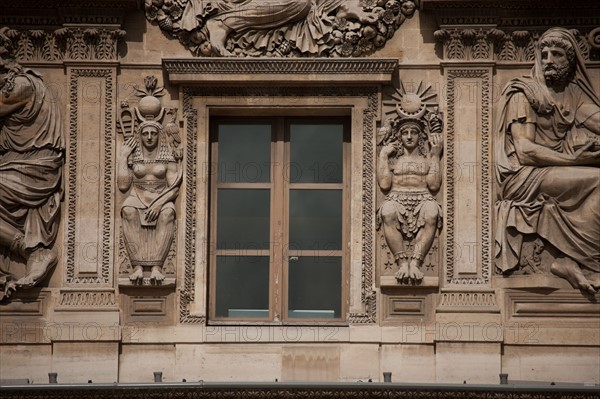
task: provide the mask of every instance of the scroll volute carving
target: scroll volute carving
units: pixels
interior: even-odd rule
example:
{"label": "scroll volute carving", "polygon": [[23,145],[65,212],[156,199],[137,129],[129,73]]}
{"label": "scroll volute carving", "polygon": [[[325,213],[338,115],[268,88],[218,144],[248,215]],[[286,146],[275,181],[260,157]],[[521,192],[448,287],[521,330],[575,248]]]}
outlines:
{"label": "scroll volute carving", "polygon": [[7,27],[0,30],[0,264],[0,300],[10,296],[12,291],[37,286],[57,263],[58,254],[53,245],[59,230],[62,193],[62,171],[64,160],[65,141],[59,108],[44,83],[40,74],[32,70],[24,68],[16,62],[17,46],[11,39]]}
{"label": "scroll volute carving", "polygon": [[253,56],[286,57],[302,56],[355,57],[371,53],[385,44],[407,17],[412,16],[417,5],[411,0],[232,0],[207,1],[203,0],[145,0],[146,18],[151,21],[156,21],[162,30],[176,37],[197,56]]}
{"label": "scroll volute carving", "polygon": [[177,109],[162,107],[160,97],[164,95],[164,89],[156,86],[158,80],[154,77],[146,77],[144,90],[136,88],[136,95],[141,98],[137,107],[131,108],[127,102],[122,103],[117,129],[122,138],[118,160],[118,170],[117,181],[119,190],[127,195],[120,208],[121,224],[121,238],[119,255],[120,277],[120,285],[140,285],[144,286],[173,285],[175,281],[175,261],[176,211],[175,204],[182,181],[182,162],[183,154],[179,129],[176,119]]}
{"label": "scroll volute carving", "polygon": [[376,226],[382,233],[388,252],[383,258],[388,258],[382,270],[393,269],[398,284],[422,285],[425,275],[423,268],[432,269],[436,266],[428,259],[437,233],[442,225],[442,209],[435,197],[440,189],[442,181],[441,166],[441,158],[443,150],[443,129],[442,116],[435,105],[429,102],[436,95],[429,92],[432,87],[419,84],[417,91],[407,91],[401,83],[400,87],[392,97],[392,101],[383,103],[394,107],[392,115],[385,120],[377,135],[378,152],[377,165],[377,181],[380,189],[385,196],[377,209]]}

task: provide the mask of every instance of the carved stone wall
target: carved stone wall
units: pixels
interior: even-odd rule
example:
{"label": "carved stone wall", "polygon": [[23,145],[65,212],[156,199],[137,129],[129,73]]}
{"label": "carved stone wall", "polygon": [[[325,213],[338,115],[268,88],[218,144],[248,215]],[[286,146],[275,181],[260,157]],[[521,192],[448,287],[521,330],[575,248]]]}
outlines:
{"label": "carved stone wall", "polygon": [[[593,1],[522,0],[314,0],[230,0],[58,1],[25,0],[0,3],[0,98],[0,186],[5,188],[5,116],[14,111],[5,96],[17,73],[42,76],[60,109],[65,142],[59,231],[49,248],[57,252],[56,265],[34,283],[12,291],[16,278],[0,266],[0,397],[147,396],[146,387],[161,376],[163,382],[204,381],[191,386],[165,385],[151,395],[202,397],[249,396],[262,397],[596,397],[600,379],[600,306],[593,273],[587,271],[588,290],[553,272],[562,255],[536,234],[527,235],[519,247],[518,266],[502,272],[497,264],[497,200],[502,195],[497,178],[502,89],[507,83],[531,73],[541,36],[552,27],[563,27],[565,37],[572,37],[587,73],[583,93],[592,99],[600,84],[600,5]],[[347,241],[343,278],[343,316],[335,321],[224,321],[211,319],[210,307],[213,301],[210,248],[212,163],[210,125],[213,118],[256,116],[343,117],[348,121]],[[428,204],[438,203],[440,219],[420,269],[424,276],[405,284],[396,277],[401,266],[378,226],[378,212],[388,193],[378,182],[378,168],[388,132],[401,142],[400,122],[411,122],[432,136],[431,115],[439,118],[438,144],[428,138],[421,143],[429,151],[440,145],[439,190],[428,190]],[[134,270],[124,231],[122,205],[134,192],[119,185],[120,167],[135,173],[133,163],[120,162],[131,132],[150,119],[178,142],[180,176],[173,199],[175,232],[163,268],[165,280],[150,279],[151,266],[142,266],[142,279],[131,279]],[[22,271],[32,267],[18,237],[7,244],[0,224],[0,261],[12,250]],[[50,373],[58,373],[58,387],[6,387],[20,383],[47,384]],[[158,104],[161,115],[145,113],[142,98]],[[146,77],[154,76],[149,94],[138,95]],[[285,304],[284,289],[270,293],[277,304]],[[257,16],[273,22],[267,27],[246,22]],[[295,382],[334,383],[309,389]],[[62,383],[86,384],[88,388],[63,389]],[[499,375],[507,374],[511,385],[498,385]],[[586,130],[600,129],[592,114]],[[116,383],[142,382],[140,387],[112,386]],[[291,383],[278,389],[261,384]],[[389,371],[396,386],[385,385]],[[424,175],[407,173],[418,181]],[[407,246],[410,259],[416,248]],[[248,6],[270,4],[270,9]]]}

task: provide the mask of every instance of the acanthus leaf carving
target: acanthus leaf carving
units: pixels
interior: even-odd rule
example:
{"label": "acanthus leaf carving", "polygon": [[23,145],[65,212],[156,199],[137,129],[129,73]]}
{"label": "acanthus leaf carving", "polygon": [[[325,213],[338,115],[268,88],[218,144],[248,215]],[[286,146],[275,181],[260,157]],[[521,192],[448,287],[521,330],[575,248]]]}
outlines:
{"label": "acanthus leaf carving", "polygon": [[[442,44],[445,59],[459,61],[482,60],[494,60],[508,62],[533,62],[536,45],[541,34],[541,30],[515,30],[506,32],[496,27],[488,30],[481,28],[476,29],[470,28],[454,28],[450,29],[441,29],[434,32],[434,37],[438,43]],[[596,60],[600,58],[600,28],[596,28],[587,33],[583,33],[578,30],[571,30],[576,38],[579,50],[586,61]]]}
{"label": "acanthus leaf carving", "polygon": [[16,43],[16,59],[21,62],[61,62],[66,59],[79,60],[117,60],[117,44],[125,35],[125,31],[115,28],[95,28],[63,27],[53,31],[43,30],[24,30],[8,29],[5,34]]}

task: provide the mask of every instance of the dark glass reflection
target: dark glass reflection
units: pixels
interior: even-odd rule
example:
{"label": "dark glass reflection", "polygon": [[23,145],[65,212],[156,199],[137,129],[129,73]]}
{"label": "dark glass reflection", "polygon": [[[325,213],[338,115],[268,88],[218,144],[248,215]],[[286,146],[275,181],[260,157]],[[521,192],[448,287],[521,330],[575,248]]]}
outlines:
{"label": "dark glass reflection", "polygon": [[267,124],[220,124],[218,128],[218,181],[226,183],[247,183],[270,182],[271,137],[271,125]]}
{"label": "dark glass reflection", "polygon": [[216,317],[235,318],[269,318],[269,257],[217,256],[216,273]]}
{"label": "dark glass reflection", "polygon": [[269,249],[270,190],[265,189],[219,189],[217,195],[217,249]]}
{"label": "dark glass reflection", "polygon": [[290,147],[291,155],[289,173],[289,178],[292,183],[341,183],[343,175],[342,163],[343,147],[343,124],[292,124],[290,128]]}
{"label": "dark glass reflection", "polygon": [[290,190],[290,249],[330,250],[340,250],[342,245],[342,190]]}
{"label": "dark glass reflection", "polygon": [[319,257],[305,256],[307,257],[292,258],[289,263],[289,283],[288,318],[341,318],[342,290],[342,272],[341,257]]}

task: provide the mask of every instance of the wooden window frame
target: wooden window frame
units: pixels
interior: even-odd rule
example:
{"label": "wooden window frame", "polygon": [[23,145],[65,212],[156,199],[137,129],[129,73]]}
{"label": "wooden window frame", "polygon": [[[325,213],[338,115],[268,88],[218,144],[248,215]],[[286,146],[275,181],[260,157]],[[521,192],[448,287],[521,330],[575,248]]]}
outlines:
{"label": "wooden window frame", "polygon": [[[212,116],[209,121],[209,147],[211,171],[209,185],[209,241],[214,244],[209,245],[208,290],[208,323],[215,325],[317,325],[346,324],[349,300],[350,216],[351,117],[347,115],[335,115],[303,116],[294,112],[289,115],[274,115],[248,116],[247,111],[238,115]],[[269,256],[269,318],[216,318],[216,261],[218,255],[237,255],[249,256]],[[294,256],[337,256],[341,257],[341,309],[339,318],[291,318],[287,317],[288,307],[288,293],[289,257]],[[217,191],[221,188],[250,189],[270,189],[270,239],[269,250],[220,250],[216,248],[217,226]],[[289,250],[289,196],[292,189],[342,190],[342,244],[340,250]],[[339,124],[343,125],[342,164],[342,183],[292,183],[285,177],[284,168],[291,161],[290,146],[290,125],[295,124]],[[219,183],[217,130],[220,123],[271,124],[271,159],[270,166],[271,180],[266,183]]]}

